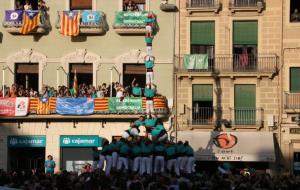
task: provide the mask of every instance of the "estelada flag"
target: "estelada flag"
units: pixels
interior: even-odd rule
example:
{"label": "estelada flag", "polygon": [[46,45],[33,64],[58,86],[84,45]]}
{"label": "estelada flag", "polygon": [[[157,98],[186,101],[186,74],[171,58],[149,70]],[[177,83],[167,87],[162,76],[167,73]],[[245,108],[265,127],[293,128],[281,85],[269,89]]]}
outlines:
{"label": "estelada flag", "polygon": [[36,28],[40,23],[40,13],[39,11],[35,11],[29,10],[31,11],[24,11],[23,14],[23,21],[21,31],[22,34],[27,34]]}
{"label": "estelada flag", "polygon": [[61,34],[67,36],[78,36],[79,34],[80,15],[79,11],[62,11],[61,22]]}
{"label": "estelada flag", "polygon": [[37,107],[36,114],[41,115],[49,115],[51,113],[50,104],[49,98],[41,97],[43,98],[39,98],[38,101]]}

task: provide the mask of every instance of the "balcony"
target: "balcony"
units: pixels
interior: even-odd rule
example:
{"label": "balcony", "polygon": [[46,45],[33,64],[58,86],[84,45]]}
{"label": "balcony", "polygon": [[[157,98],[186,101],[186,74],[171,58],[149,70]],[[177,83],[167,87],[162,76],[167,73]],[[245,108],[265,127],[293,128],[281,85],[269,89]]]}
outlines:
{"label": "balcony", "polygon": [[263,0],[230,0],[229,3],[229,9],[230,9],[232,13],[240,11],[240,12],[251,11],[255,11],[259,13],[260,13],[264,10],[265,6]]}
{"label": "balcony", "polygon": [[221,2],[220,4],[219,0],[188,0],[186,4],[186,9],[191,15],[194,12],[211,12],[218,13],[221,9]]}
{"label": "balcony", "polygon": [[[24,11],[20,10],[6,10],[5,13],[4,21],[3,22],[3,26],[7,32],[11,33],[12,34],[22,34],[21,31],[21,29],[24,23],[23,22],[23,17]],[[50,25],[49,16],[43,11],[39,11],[39,13],[40,19],[39,17],[40,22],[37,27],[28,33],[29,34],[47,34],[51,27]],[[35,13],[38,11],[27,11],[27,13],[33,12]]]}
{"label": "balcony", "polygon": [[194,107],[192,108],[187,108],[188,115],[190,116],[191,122],[189,122],[193,127],[197,127],[198,126],[202,128],[208,127],[209,128],[215,126],[220,119],[221,113],[221,108],[213,107]]}
{"label": "balcony", "polygon": [[[128,11],[118,11],[120,12],[116,12],[115,23],[114,21],[113,27],[116,32],[117,33],[121,35],[144,35],[146,32],[146,22],[147,17],[150,13],[151,14],[155,15],[151,12],[145,11],[126,12]],[[157,26],[156,19],[154,19],[153,30],[154,34],[156,32]]]}
{"label": "balcony", "polygon": [[234,128],[254,128],[259,129],[263,127],[263,121],[264,123],[263,116],[264,118],[264,113],[262,108],[230,108],[230,119],[231,127]]}
{"label": "balcony", "polygon": [[246,55],[239,54],[229,55],[217,55],[213,57],[210,57],[205,54],[190,54],[192,55],[175,56],[175,70],[177,74],[186,75],[186,74],[193,75],[198,75],[203,76],[208,75],[229,76],[252,76],[250,75],[259,76],[266,76],[271,77],[277,73],[277,68],[278,58],[275,54],[263,55],[256,55],[258,56],[248,54]]}
{"label": "balcony", "polygon": [[286,112],[300,112],[300,93],[285,92],[284,95],[284,108]]}
{"label": "balcony", "polygon": [[[101,35],[106,33],[108,30],[108,26],[106,20],[105,14],[103,12],[99,11],[91,11],[90,14],[84,14],[84,12],[81,12],[80,18],[79,29],[79,34],[80,34]],[[60,30],[61,28],[62,17],[63,11],[58,11],[58,15],[56,24],[56,28]],[[95,16],[99,16],[99,19],[95,19]]]}
{"label": "balcony", "polygon": [[162,11],[169,12],[173,12],[177,11],[177,6],[174,4],[172,4],[168,3],[168,0],[161,0],[160,8]]}

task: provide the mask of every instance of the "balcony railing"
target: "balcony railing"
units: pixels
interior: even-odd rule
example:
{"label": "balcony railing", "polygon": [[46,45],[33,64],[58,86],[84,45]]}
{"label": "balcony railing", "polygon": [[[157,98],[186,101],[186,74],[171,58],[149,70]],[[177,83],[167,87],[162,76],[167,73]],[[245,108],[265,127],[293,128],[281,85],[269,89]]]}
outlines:
{"label": "balcony railing", "polygon": [[229,3],[229,8],[232,12],[239,11],[255,11],[262,12],[262,11],[264,8],[264,4],[263,0],[230,0]]}
{"label": "balcony railing", "polygon": [[116,13],[115,20],[113,26],[114,30],[119,34],[145,34],[146,32],[146,20],[148,15],[150,14],[154,15],[153,30],[154,34],[155,33],[157,26],[156,18],[155,17],[154,13],[146,11],[132,11],[134,12],[128,11],[119,11],[117,12]]}
{"label": "balcony railing", "polygon": [[236,126],[251,126],[262,127],[263,125],[263,109],[261,108],[230,108],[231,123],[233,127]]}
{"label": "balcony railing", "polygon": [[221,108],[211,107],[194,107],[190,110],[191,112],[192,118],[192,125],[215,125],[216,123],[218,113],[221,113]]}
{"label": "balcony railing", "polygon": [[[3,23],[3,27],[5,28],[7,32],[14,34],[21,34],[21,29],[23,25],[23,17],[24,11],[20,10],[5,10],[5,14]],[[30,34],[40,34],[47,33],[49,30],[51,26],[50,25],[49,17],[46,12],[42,11],[39,11],[40,21],[40,23],[34,30],[30,31]],[[38,11],[27,11],[27,13],[34,12],[36,13]]]}
{"label": "balcony railing", "polygon": [[[83,16],[82,11],[80,16],[79,31],[80,34],[94,34],[96,35],[105,34],[107,30],[108,32],[108,25],[106,21],[106,18],[104,13],[100,11],[93,11],[93,12],[98,14],[99,16],[99,21],[95,20],[89,22],[83,21],[83,17],[87,17],[90,15],[84,15]],[[56,24],[56,28],[59,29],[61,28],[61,19],[62,11],[58,11],[58,16]]]}
{"label": "balcony railing", "polygon": [[198,12],[196,11],[202,12],[206,12],[210,11],[219,12],[221,8],[221,2],[220,4],[219,0],[187,0],[186,6],[187,10],[191,13],[192,12]]}
{"label": "balcony railing", "polygon": [[285,92],[284,107],[286,109],[300,109],[300,92],[298,93]]}
{"label": "balcony railing", "polygon": [[175,56],[175,70],[180,73],[193,72],[199,72],[197,73],[206,72],[212,72],[217,74],[234,73],[270,73],[272,74],[277,72],[277,68],[278,58],[276,55],[256,55],[258,56],[252,55],[235,54],[233,55],[217,55],[213,57],[209,57],[206,59],[187,59],[182,56]]}

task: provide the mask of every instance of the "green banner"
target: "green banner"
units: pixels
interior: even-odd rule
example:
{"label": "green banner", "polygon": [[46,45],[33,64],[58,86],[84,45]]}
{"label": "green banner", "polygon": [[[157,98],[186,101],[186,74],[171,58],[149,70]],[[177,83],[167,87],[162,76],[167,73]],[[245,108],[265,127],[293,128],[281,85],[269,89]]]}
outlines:
{"label": "green banner", "polygon": [[130,12],[124,11],[120,11],[116,13],[116,19],[115,17],[114,27],[120,27],[124,25],[128,26],[133,25],[140,25],[145,26],[145,22],[149,13],[148,11],[138,11]]}
{"label": "green banner", "polygon": [[183,62],[184,60],[184,68],[187,69],[191,70],[198,69],[208,70],[208,55],[206,54],[192,54],[190,55],[184,55]]}
{"label": "green banner", "polygon": [[101,145],[100,141],[100,137],[98,136],[60,136],[60,147],[99,147]]}
{"label": "green banner", "polygon": [[117,98],[113,97],[108,99],[108,109],[110,112],[127,111],[125,112],[132,111],[142,111],[142,107],[143,103],[142,98],[124,98],[122,102],[120,99],[121,98]]}
{"label": "green banner", "polygon": [[13,147],[17,148],[28,147],[46,147],[46,137],[44,136],[9,136],[8,139],[8,143],[7,141],[8,147],[14,148]]}

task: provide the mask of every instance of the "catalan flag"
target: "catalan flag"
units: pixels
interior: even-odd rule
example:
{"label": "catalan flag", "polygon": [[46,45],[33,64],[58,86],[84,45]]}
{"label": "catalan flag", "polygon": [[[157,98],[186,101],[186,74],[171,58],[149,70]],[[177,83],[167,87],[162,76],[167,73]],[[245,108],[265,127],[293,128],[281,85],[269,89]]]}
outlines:
{"label": "catalan flag", "polygon": [[61,34],[63,34],[65,36],[78,36],[79,34],[80,15],[80,12],[78,11],[63,11],[62,14],[61,19],[62,17],[61,24]]}
{"label": "catalan flag", "polygon": [[38,99],[37,110],[36,109],[36,114],[41,115],[49,115],[51,113],[50,110],[51,112],[50,107],[50,103],[49,98],[42,97]]}
{"label": "catalan flag", "polygon": [[73,92],[75,97],[77,97],[78,93],[78,89],[77,78],[76,69],[75,71],[73,85]]}
{"label": "catalan flag", "polygon": [[39,11],[35,11],[29,10],[31,11],[24,11],[23,14],[23,21],[21,31],[22,34],[27,34],[36,28],[40,23],[40,13]]}

